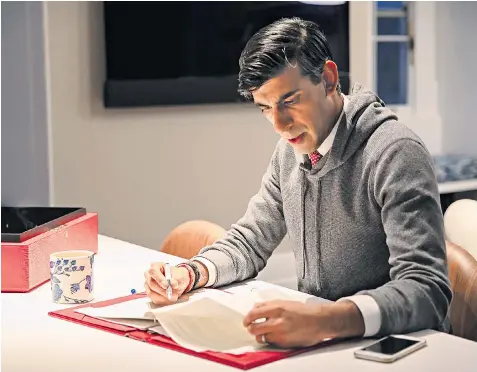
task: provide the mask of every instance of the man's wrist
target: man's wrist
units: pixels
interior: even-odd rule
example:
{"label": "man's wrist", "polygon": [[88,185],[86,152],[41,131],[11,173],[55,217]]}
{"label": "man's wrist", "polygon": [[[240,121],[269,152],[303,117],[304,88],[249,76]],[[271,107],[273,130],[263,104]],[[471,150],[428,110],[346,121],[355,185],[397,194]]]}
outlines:
{"label": "man's wrist", "polygon": [[208,278],[207,283],[203,286],[207,287],[211,287],[215,285],[217,281],[217,269],[214,263],[209,260],[209,259],[199,255],[200,256],[196,256],[192,257],[190,261],[195,262],[199,262],[205,266],[207,272]]}
{"label": "man's wrist", "polygon": [[194,270],[197,275],[198,273],[198,277],[194,286],[193,285],[193,289],[201,288],[205,286],[209,280],[209,276],[207,268],[202,262],[196,261],[195,260],[188,263],[189,265],[194,266],[195,270]]}
{"label": "man's wrist", "polygon": [[184,293],[187,293],[191,291],[195,280],[195,275],[193,269],[187,264],[183,263],[176,266],[180,270],[184,270],[184,272],[183,276],[188,278],[188,280],[186,288],[184,289]]}
{"label": "man's wrist", "polygon": [[338,338],[345,338],[362,337],[365,332],[365,325],[363,317],[357,305],[353,302],[349,300],[345,300],[338,303],[334,303],[333,305],[335,308],[336,316],[332,318],[334,318],[334,327]]}
{"label": "man's wrist", "polygon": [[[324,339],[339,339],[361,337],[365,331],[365,327],[363,318],[359,309],[352,301],[344,300],[345,301],[336,302],[331,304],[317,305],[317,327],[319,331],[317,332],[321,336],[326,335]],[[318,342],[324,341],[321,338]]]}
{"label": "man's wrist", "polygon": [[372,296],[363,294],[358,294],[347,297],[340,298],[337,302],[340,302],[348,300],[353,302],[358,308],[361,313],[364,322],[365,330],[363,337],[372,337],[376,335],[380,330],[382,321],[381,316],[381,311],[379,306],[375,299]]}

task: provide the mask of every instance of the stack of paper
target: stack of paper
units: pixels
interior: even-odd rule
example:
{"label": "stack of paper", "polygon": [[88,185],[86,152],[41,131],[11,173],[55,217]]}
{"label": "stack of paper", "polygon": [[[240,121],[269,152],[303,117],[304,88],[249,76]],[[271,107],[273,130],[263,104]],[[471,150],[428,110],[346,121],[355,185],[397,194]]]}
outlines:
{"label": "stack of paper", "polygon": [[224,291],[212,289],[201,289],[181,298],[179,302],[173,305],[158,307],[152,304],[148,298],[141,298],[102,308],[83,308],[76,311],[87,315],[126,325],[159,333],[170,337],[178,344],[184,347],[198,352],[207,351],[217,351],[235,354],[239,354],[264,348],[264,344],[259,344],[243,325],[243,320],[245,316],[254,306],[258,302],[273,300],[289,300],[305,302],[312,301],[326,301],[299,292],[257,281],[253,281],[246,284],[229,288]]}

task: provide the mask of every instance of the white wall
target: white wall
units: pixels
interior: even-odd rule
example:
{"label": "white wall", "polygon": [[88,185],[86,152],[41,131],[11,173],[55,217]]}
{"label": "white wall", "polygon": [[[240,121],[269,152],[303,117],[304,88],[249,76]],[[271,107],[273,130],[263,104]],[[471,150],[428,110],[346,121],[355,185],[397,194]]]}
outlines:
{"label": "white wall", "polygon": [[433,154],[438,154],[442,152],[442,120],[438,110],[438,81],[439,77],[436,71],[436,59],[437,49],[439,45],[436,36],[437,29],[442,26],[436,21],[436,2],[430,1],[417,1],[413,3],[413,34],[415,46],[413,56],[413,64],[410,69],[410,84],[411,88],[409,92],[410,106],[406,111],[408,113],[397,112],[401,120],[407,124],[424,142],[429,150]]}
{"label": "white wall", "polygon": [[1,121],[2,137],[1,161],[2,173],[2,205],[30,205],[49,206],[50,196],[46,91],[45,63],[43,37],[43,17],[42,4],[38,2],[1,2],[2,62],[2,77],[1,81],[2,99]]}
{"label": "white wall", "polygon": [[476,89],[477,85],[477,43],[475,39],[477,32],[477,2],[437,2],[437,18],[435,22],[439,25],[437,35],[437,54],[436,58],[438,82],[439,111],[442,119],[443,135],[442,147],[444,152],[472,154],[470,155],[477,156],[477,119],[475,115],[475,109],[477,101]]}
{"label": "white wall", "polygon": [[157,249],[167,233],[178,224],[189,219],[204,219],[216,222],[227,228],[243,215],[251,196],[259,190],[260,182],[278,138],[269,124],[255,108],[249,106],[223,105],[212,106],[138,109],[104,109],[101,100],[104,73],[103,30],[101,4],[96,2],[47,2],[47,33],[51,103],[51,121],[53,136],[54,204],[59,205],[80,205],[99,213],[101,233]]}

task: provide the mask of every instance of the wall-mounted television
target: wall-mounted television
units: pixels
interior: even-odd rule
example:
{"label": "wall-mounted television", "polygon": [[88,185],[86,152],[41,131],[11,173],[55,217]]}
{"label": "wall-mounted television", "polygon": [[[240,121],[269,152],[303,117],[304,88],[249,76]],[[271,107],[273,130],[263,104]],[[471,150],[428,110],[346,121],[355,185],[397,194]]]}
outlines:
{"label": "wall-mounted television", "polygon": [[238,61],[240,54],[248,39],[262,27],[280,18],[295,16],[318,22],[328,37],[341,77],[342,88],[346,92],[349,88],[349,11],[347,2],[277,1],[265,2],[246,1],[242,2],[178,2],[156,1],[149,2],[131,1],[103,2],[104,10],[106,69],[106,80],[104,86],[104,106],[109,107],[128,107],[241,102],[241,97],[237,94]]}

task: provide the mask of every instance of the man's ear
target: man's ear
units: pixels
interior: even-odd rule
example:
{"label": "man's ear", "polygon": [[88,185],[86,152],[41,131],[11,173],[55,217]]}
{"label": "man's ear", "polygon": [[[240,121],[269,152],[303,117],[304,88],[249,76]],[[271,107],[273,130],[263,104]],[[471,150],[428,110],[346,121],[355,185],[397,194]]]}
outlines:
{"label": "man's ear", "polygon": [[324,65],[323,74],[322,73],[325,90],[325,94],[328,95],[333,93],[337,88],[339,81],[339,76],[337,66],[334,61],[328,60],[327,60]]}

